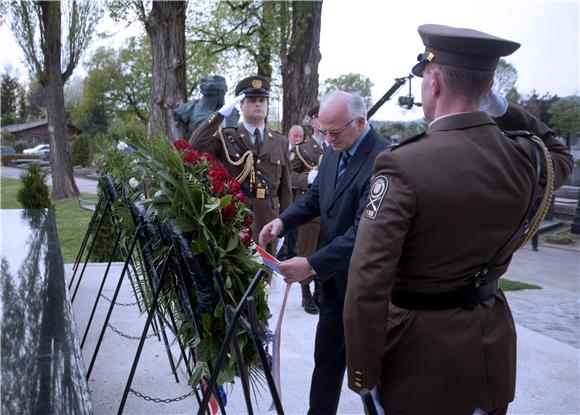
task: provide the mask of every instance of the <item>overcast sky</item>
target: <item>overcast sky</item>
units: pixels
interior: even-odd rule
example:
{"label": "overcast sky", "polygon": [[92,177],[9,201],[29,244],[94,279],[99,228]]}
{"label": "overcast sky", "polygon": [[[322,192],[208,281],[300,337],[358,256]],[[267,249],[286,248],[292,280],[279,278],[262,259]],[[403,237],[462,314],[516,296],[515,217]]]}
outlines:
{"label": "overcast sky", "polygon": [[[564,96],[580,93],[580,13],[579,0],[546,1],[514,0],[490,0],[484,1],[462,0],[324,0],[322,13],[321,46],[322,59],[319,68],[321,79],[337,76],[351,72],[363,74],[373,81],[373,101],[378,100],[393,84],[394,78],[406,76],[416,61],[417,54],[425,50],[416,29],[420,24],[433,23],[472,28],[522,43],[521,49],[506,58],[518,71],[517,89],[525,95],[535,88],[540,94],[549,93]],[[13,40],[8,28],[4,26],[0,31],[0,66],[4,67],[9,64],[18,69],[23,78],[27,71],[21,63],[22,55],[19,47]],[[422,113],[420,108],[405,113],[395,105],[398,94],[375,115],[375,119],[393,120],[422,118]],[[419,87],[420,79],[414,79],[412,84],[415,97],[420,100]],[[406,93],[409,89],[406,84],[398,93]],[[190,7],[195,5],[195,0],[190,0]],[[122,31],[119,36],[127,35]]]}

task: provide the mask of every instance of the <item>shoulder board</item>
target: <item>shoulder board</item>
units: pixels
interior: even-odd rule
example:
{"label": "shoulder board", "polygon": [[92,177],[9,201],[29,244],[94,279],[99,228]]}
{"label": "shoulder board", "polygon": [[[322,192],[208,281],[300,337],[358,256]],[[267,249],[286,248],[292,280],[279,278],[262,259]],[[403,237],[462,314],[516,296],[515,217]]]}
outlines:
{"label": "shoulder board", "polygon": [[514,131],[502,131],[502,132],[506,137],[511,138],[522,137],[529,138],[534,136],[534,134],[528,131],[522,130],[516,130]]}
{"label": "shoulder board", "polygon": [[392,144],[387,148],[392,151],[396,149],[419,140],[426,135],[426,131],[421,133],[404,140],[401,142],[397,144]]}

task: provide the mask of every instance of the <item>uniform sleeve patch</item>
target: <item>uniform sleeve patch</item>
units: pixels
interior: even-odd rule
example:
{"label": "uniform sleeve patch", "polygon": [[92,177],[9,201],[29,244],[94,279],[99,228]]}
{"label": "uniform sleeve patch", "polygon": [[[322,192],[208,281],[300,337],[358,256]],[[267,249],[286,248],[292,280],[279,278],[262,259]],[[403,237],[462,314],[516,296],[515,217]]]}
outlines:
{"label": "uniform sleeve patch", "polygon": [[365,217],[375,220],[384,197],[387,192],[389,186],[389,182],[387,177],[381,175],[374,178],[370,188],[369,197],[369,201],[365,209],[364,213]]}

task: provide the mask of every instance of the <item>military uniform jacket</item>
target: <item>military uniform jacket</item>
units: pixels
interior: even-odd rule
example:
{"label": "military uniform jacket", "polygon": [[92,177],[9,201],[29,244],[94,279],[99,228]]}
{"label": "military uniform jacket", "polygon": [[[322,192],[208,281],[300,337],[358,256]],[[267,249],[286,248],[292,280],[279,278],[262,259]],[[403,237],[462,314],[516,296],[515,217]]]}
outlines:
{"label": "military uniform jacket", "polygon": [[[516,359],[516,335],[513,319],[505,297],[502,292],[471,309],[463,308],[438,311],[420,311],[398,308],[390,302],[392,288],[421,293],[441,293],[469,285],[475,274],[498,250],[518,227],[534,191],[533,149],[527,138],[512,139],[505,137],[486,113],[474,112],[446,116],[432,123],[425,134],[397,148],[387,150],[377,157],[369,202],[360,224],[349,272],[344,314],[349,387],[355,391],[381,384],[381,399],[387,414],[472,414],[477,407],[490,411],[508,403],[514,399]],[[514,130],[531,130],[541,137],[551,153],[555,171],[555,186],[561,185],[572,170],[572,158],[547,127],[522,110],[511,105],[507,114],[496,121],[499,127]],[[511,256],[499,260],[488,276],[488,282],[498,278],[506,271]]]}
{"label": "military uniform jacket", "polygon": [[255,193],[248,193],[250,175],[242,184],[242,188],[248,197],[246,204],[254,212],[255,220],[252,229],[255,241],[262,227],[275,218],[292,203],[288,148],[288,141],[284,136],[266,127],[259,155],[252,143],[249,133],[242,124],[235,128],[224,128],[222,131],[226,146],[226,150],[219,135],[219,126],[224,117],[217,111],[201,124],[192,134],[189,144],[192,148],[210,153],[223,164],[233,178],[241,173],[244,164],[237,166],[231,164],[226,156],[226,151],[232,161],[238,161],[245,151],[251,150],[254,156],[254,166],[256,174],[256,183],[253,191],[261,183],[266,189],[264,198],[257,198]]}
{"label": "military uniform jacket", "polygon": [[290,154],[291,164],[291,175],[292,187],[297,191],[297,195],[303,195],[309,190],[308,179],[308,173],[318,167],[324,151],[322,147],[318,145],[315,139],[311,138],[293,147]]}
{"label": "military uniform jacket", "polygon": [[286,231],[308,222],[319,215],[321,220],[321,248],[307,258],[323,284],[332,277],[340,298],[344,298],[348,268],[358,226],[366,202],[374,160],[379,153],[388,147],[389,142],[371,128],[355,153],[337,186],[336,179],[340,153],[328,150],[325,154],[319,167],[319,173],[307,193],[286,210],[281,216]]}

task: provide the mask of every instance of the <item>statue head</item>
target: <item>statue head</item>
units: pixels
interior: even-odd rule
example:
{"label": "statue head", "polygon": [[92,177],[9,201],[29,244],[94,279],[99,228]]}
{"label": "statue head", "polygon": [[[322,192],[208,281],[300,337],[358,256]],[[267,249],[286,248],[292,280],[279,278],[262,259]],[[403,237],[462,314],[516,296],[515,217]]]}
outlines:
{"label": "statue head", "polygon": [[226,81],[224,77],[220,75],[208,75],[201,79],[200,84],[200,91],[203,96],[208,98],[211,97],[217,97],[218,104],[221,106],[224,104],[224,100],[225,94],[227,90],[227,86]]}

